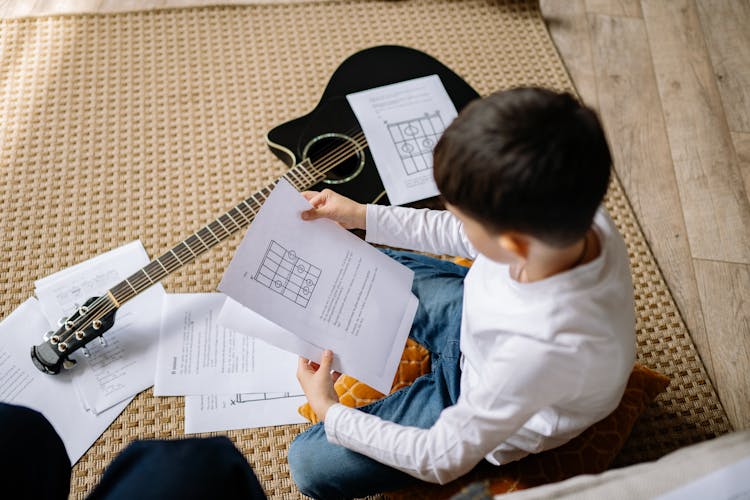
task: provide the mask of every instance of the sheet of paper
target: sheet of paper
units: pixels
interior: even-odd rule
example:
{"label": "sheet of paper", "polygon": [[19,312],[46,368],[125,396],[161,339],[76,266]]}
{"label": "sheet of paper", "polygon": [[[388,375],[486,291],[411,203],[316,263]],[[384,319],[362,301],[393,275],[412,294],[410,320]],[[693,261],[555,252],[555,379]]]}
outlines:
{"label": "sheet of paper", "polygon": [[[154,394],[158,396],[177,395],[197,395],[214,393],[283,392],[299,391],[299,384],[296,378],[297,356],[268,344],[262,340],[239,333],[224,326],[217,319],[226,298],[225,294],[215,293],[201,294],[169,294],[165,296],[158,349]],[[252,329],[254,324],[250,323],[245,326]]]}
{"label": "sheet of paper", "polygon": [[[165,293],[161,284],[156,284],[124,304],[116,313],[114,326],[104,334],[105,346],[96,340],[86,345],[91,357],[84,357],[80,351],[71,356],[78,361],[78,365],[70,372],[86,406],[97,414],[153,385],[162,303]],[[57,328],[59,318],[70,315],[77,305],[84,303],[89,297],[103,295],[110,288],[148,263],[149,259],[140,241],[135,241],[35,282],[37,296],[50,325],[45,330]]]}
{"label": "sheet of paper", "polygon": [[297,411],[298,407],[306,402],[305,396],[286,393],[272,393],[250,394],[237,393],[220,395],[216,394],[185,396],[185,433],[187,434],[291,424],[307,422]]}
{"label": "sheet of paper", "polygon": [[230,329],[249,336],[262,339],[271,344],[309,359],[320,359],[323,348],[308,342],[264,318],[255,312],[239,303],[230,297],[227,297],[218,317],[219,323]]}
{"label": "sheet of paper", "polygon": [[[97,415],[86,411],[79,403],[69,373],[64,372],[57,375],[48,375],[37,370],[32,363],[29,354],[30,346],[39,341],[39,332],[48,328],[48,322],[37,300],[31,297],[0,323],[0,401],[31,408],[43,414],[50,422],[62,439],[72,465],[80,458],[132,399],[131,398]],[[43,464],[44,457],[40,457],[40,464]]]}
{"label": "sheet of paper", "polygon": [[[416,310],[417,300],[411,292],[412,271],[329,220],[302,221],[300,213],[311,206],[289,183],[281,179],[247,232],[219,285],[219,289],[238,302],[298,337],[310,345],[331,349],[335,354],[334,369],[348,374],[385,393],[389,391]],[[301,355],[298,344],[290,345],[282,341],[273,341],[262,335],[255,335],[275,345]]]}
{"label": "sheet of paper", "polygon": [[434,147],[444,130],[457,115],[455,107],[438,76],[432,75],[346,95],[347,99],[362,128],[377,168],[391,203],[397,205],[430,197],[439,194],[433,178],[432,155]]}
{"label": "sheet of paper", "polygon": [[674,490],[658,497],[654,500],[710,499],[715,500],[745,500],[750,498],[750,461],[750,457],[724,467]]}

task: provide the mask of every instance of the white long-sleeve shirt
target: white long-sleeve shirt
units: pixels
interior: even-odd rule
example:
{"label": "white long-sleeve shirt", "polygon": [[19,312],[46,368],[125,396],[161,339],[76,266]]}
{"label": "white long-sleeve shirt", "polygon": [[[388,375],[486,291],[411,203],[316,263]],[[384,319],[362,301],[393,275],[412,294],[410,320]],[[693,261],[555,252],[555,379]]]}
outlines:
{"label": "white long-sleeve shirt", "polygon": [[520,283],[510,278],[509,267],[478,254],[464,234],[461,222],[448,212],[368,205],[367,211],[367,241],[438,254],[456,255],[476,259],[465,278],[460,340],[462,366],[458,403],[444,410],[430,429],[403,426],[336,403],[327,412],[325,426],[328,441],[344,446],[425,481],[445,483],[469,471],[484,458],[497,466],[563,444],[612,412],[621,398],[635,358],[634,309],[632,284],[625,244],[605,211],[597,212],[593,225],[601,247],[600,255],[589,263],[534,283]]}

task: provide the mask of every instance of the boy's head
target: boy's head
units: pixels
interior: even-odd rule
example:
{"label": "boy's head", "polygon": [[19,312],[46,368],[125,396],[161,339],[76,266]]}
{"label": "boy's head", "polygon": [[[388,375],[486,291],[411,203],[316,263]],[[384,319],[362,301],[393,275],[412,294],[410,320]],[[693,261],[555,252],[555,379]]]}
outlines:
{"label": "boy's head", "polygon": [[468,104],[445,131],[434,150],[434,174],[437,185],[446,201],[481,224],[488,231],[495,234],[514,232],[533,237],[552,247],[564,247],[581,239],[590,227],[596,210],[603,198],[609,182],[611,159],[607,142],[596,114],[567,93],[561,94],[538,88],[519,88],[493,94]]}

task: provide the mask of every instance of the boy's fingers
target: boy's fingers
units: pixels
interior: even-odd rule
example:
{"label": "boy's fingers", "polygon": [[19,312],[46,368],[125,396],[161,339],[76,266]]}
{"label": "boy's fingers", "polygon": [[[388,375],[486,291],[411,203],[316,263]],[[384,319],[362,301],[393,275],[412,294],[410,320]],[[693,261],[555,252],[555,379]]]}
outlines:
{"label": "boy's fingers", "polygon": [[305,191],[301,193],[309,202],[311,200],[319,194],[319,192],[315,191]]}
{"label": "boy's fingers", "polygon": [[320,365],[321,370],[328,374],[331,370],[331,367],[333,359],[333,351],[326,349],[323,353]]}
{"label": "boy's fingers", "polygon": [[307,358],[299,357],[298,362],[298,374],[302,374],[303,373],[312,371],[309,365],[309,361]]}
{"label": "boy's fingers", "polygon": [[301,218],[304,220],[313,220],[321,218],[326,216],[325,212],[319,209],[315,208],[311,208],[311,209],[303,211],[301,214]]}

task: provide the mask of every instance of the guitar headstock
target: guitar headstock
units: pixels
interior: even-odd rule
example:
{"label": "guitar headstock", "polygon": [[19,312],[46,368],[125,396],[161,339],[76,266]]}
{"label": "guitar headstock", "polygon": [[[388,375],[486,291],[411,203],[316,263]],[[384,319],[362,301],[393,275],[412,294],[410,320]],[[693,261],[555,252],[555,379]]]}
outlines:
{"label": "guitar headstock", "polygon": [[40,371],[50,374],[58,374],[62,368],[72,368],[76,362],[69,356],[80,349],[84,350],[87,344],[97,338],[101,338],[102,334],[112,327],[117,308],[107,296],[90,298],[69,317],[61,320],[61,325],[58,330],[49,332],[43,336],[44,342],[31,348],[31,357],[34,364]]}

